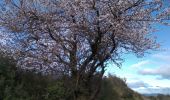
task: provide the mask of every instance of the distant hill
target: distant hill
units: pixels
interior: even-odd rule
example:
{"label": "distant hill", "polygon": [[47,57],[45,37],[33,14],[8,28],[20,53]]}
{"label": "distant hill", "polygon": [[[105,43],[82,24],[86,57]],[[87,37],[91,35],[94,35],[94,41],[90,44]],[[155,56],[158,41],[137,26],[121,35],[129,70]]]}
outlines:
{"label": "distant hill", "polygon": [[149,100],[170,100],[170,95],[156,94],[142,94]]}
{"label": "distant hill", "polygon": [[153,93],[149,94],[140,94],[147,97],[152,96],[156,96],[160,95],[156,93]]}

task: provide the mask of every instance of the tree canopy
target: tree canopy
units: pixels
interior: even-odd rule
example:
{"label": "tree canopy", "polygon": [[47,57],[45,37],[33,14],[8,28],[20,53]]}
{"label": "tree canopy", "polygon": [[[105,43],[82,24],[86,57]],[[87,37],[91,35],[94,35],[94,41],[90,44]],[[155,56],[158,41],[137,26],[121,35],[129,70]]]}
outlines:
{"label": "tree canopy", "polygon": [[[158,47],[155,38],[152,34],[152,25],[155,23],[169,24],[165,22],[169,19],[170,8],[164,6],[164,5],[162,0],[2,0],[0,12],[0,26],[3,31],[2,34],[5,38],[7,40],[5,48],[10,48],[12,53],[18,61],[18,65],[22,68],[28,70],[34,70],[39,72],[57,75],[66,75],[74,77],[76,90],[80,82],[89,83],[91,78],[95,76],[102,78],[103,75],[108,62],[112,62],[118,66],[122,63],[121,54],[126,53],[133,53],[139,56],[143,56],[148,50],[152,50]],[[99,90],[96,90],[92,96],[90,96],[91,100]]]}

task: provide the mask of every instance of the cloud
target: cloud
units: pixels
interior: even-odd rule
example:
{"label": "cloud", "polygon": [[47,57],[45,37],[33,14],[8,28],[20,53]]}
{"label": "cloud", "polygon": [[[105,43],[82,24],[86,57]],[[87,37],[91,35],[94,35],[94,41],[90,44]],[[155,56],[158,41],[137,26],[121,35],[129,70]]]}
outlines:
{"label": "cloud", "polygon": [[162,79],[170,79],[170,65],[166,65],[153,69],[147,69],[139,70],[138,73],[142,75],[157,75],[161,76]]}
{"label": "cloud", "polygon": [[169,87],[158,85],[159,86],[155,85],[154,86],[147,82],[147,83],[143,81],[139,80],[140,81],[135,81],[129,82],[127,83],[128,87],[129,87],[135,91],[140,93],[143,94],[170,94],[170,87],[168,86]]}
{"label": "cloud", "polygon": [[164,53],[159,53],[152,56],[153,57],[160,60],[167,61],[169,62],[170,60],[170,53],[168,52],[162,52]]}
{"label": "cloud", "polygon": [[[161,53],[160,53],[152,55],[152,58],[155,58],[150,61],[155,62],[153,63],[155,67],[146,68],[142,69],[138,69],[138,74],[143,75],[149,75],[156,76],[158,80],[166,79],[170,80],[170,61],[169,63],[170,59],[170,52],[163,52]],[[153,66],[152,64],[151,66]],[[158,76],[160,77],[157,77]]]}
{"label": "cloud", "polygon": [[150,87],[150,85],[142,81],[137,81],[135,82],[127,83],[127,84],[129,87],[134,89],[135,88]]}
{"label": "cloud", "polygon": [[139,68],[146,65],[150,63],[150,61],[148,60],[144,61],[142,61],[137,63],[130,66],[132,68]]}
{"label": "cloud", "polygon": [[143,94],[166,94],[164,95],[169,94],[170,94],[170,88],[168,87],[143,87],[141,88],[135,88],[132,90],[139,92]]}

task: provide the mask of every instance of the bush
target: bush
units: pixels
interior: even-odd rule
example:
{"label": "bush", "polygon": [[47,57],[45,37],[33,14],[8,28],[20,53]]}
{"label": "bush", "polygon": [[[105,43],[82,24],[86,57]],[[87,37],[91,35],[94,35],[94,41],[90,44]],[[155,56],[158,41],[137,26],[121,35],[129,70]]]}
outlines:
{"label": "bush", "polygon": [[54,81],[49,81],[52,79],[48,76],[44,76],[40,74],[36,74],[32,72],[28,71],[24,71],[16,67],[16,63],[15,62],[12,58],[5,56],[4,57],[1,53],[0,58],[0,100],[61,100],[58,98],[64,98],[64,87],[62,86],[62,82]]}
{"label": "bush", "polygon": [[[74,95],[74,86],[71,78],[67,76],[56,79],[53,77],[49,75],[50,76],[45,76],[38,73],[36,75],[34,72],[22,70],[16,67],[15,59],[14,61],[11,57],[3,56],[1,53],[0,58],[0,100],[74,100],[73,93]],[[96,99],[97,100],[142,100],[141,96],[138,94],[129,89],[126,84],[122,79],[110,75],[109,77],[102,78],[102,82],[101,91]],[[80,100],[87,100],[88,93],[87,92],[83,85],[80,85],[81,95],[79,99]],[[96,78],[92,80],[93,88],[97,83]]]}

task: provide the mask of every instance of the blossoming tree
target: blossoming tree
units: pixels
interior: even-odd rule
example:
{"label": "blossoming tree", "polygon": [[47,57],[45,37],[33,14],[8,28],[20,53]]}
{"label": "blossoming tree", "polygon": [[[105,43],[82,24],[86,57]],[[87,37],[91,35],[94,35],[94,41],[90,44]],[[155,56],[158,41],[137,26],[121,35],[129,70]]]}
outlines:
{"label": "blossoming tree", "polygon": [[88,93],[89,91],[89,99],[94,100],[100,89],[100,84],[93,86],[95,89],[90,87],[95,84],[90,84],[90,83],[94,76],[98,78],[97,82],[100,83],[100,79],[102,78],[108,63],[112,62],[118,66],[120,66],[122,60],[120,56],[124,53],[134,53],[138,56],[142,56],[149,50],[156,49],[158,46],[155,39],[152,34],[153,29],[152,26],[155,23],[159,23],[168,24],[170,9],[164,6],[164,2],[161,0],[2,0],[0,13],[0,27],[4,30],[3,35],[10,39],[11,42],[7,41],[7,43],[12,43],[6,47],[12,46],[13,50],[12,52],[18,61],[18,65],[22,68],[28,70],[34,70],[38,72],[54,74],[59,76],[66,75],[70,76],[73,80],[74,86],[74,98],[78,100],[80,90],[79,85],[83,83],[89,86]]}

